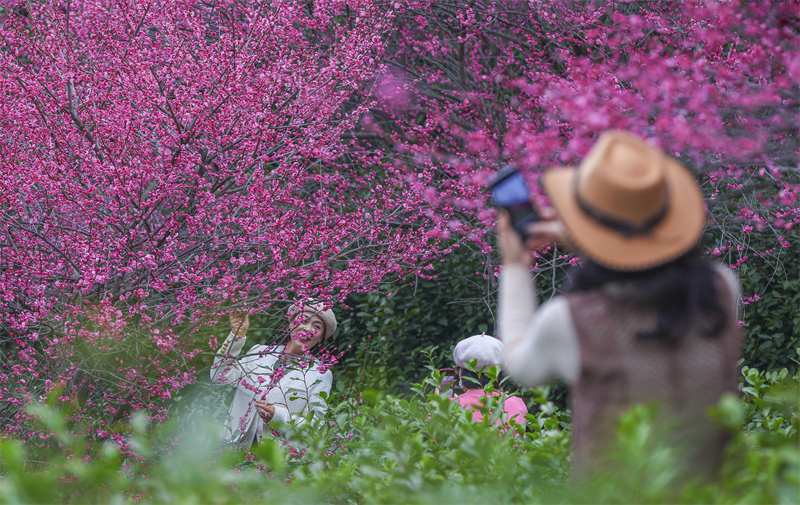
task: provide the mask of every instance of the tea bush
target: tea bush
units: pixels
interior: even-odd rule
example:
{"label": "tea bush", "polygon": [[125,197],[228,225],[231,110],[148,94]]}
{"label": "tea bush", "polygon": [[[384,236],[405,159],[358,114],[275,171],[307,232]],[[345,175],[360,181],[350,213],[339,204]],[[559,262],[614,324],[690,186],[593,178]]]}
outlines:
{"label": "tea bush", "polygon": [[268,437],[250,451],[221,448],[217,429],[176,416],[170,422],[154,427],[144,412],[138,413],[117,433],[102,439],[78,436],[66,425],[71,413],[43,404],[29,409],[51,434],[50,453],[46,460],[32,461],[19,440],[1,439],[0,503],[123,503],[127,502],[176,503],[551,503],[556,502],[593,503],[797,503],[800,499],[800,453],[798,449],[798,375],[791,376],[788,371],[766,372],[743,368],[742,398],[726,397],[710,414],[734,434],[718,479],[710,483],[680,481],[673,451],[659,440],[653,423],[658,411],[649,405],[634,408],[621,418],[610,470],[580,484],[570,479],[569,412],[560,409],[539,389],[529,394],[538,407],[529,415],[527,428],[506,429],[490,420],[502,410],[493,400],[482,408],[486,419],[478,424],[459,405],[433,391],[443,377],[435,370],[422,382],[412,386],[413,395],[399,396],[370,390],[331,399],[332,406],[324,422],[297,428],[286,426],[277,437]]}

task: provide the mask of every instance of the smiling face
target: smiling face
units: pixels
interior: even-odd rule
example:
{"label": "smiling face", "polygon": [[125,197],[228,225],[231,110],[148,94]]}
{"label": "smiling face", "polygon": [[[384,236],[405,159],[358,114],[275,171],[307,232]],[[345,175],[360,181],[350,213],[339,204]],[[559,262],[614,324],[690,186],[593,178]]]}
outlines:
{"label": "smiling face", "polygon": [[295,315],[290,324],[290,339],[286,346],[286,352],[294,354],[304,354],[310,349],[323,339],[325,332],[325,325],[321,318],[312,312],[305,312]]}

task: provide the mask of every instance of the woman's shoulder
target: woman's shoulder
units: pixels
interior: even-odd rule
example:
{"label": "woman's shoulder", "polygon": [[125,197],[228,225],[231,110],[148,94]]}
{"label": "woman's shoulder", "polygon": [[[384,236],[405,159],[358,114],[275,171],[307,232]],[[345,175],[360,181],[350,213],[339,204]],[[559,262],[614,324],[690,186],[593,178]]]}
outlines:
{"label": "woman's shoulder", "polygon": [[523,413],[527,413],[528,409],[526,404],[522,398],[517,396],[510,396],[505,399],[504,406],[504,411],[509,411]]}
{"label": "woman's shoulder", "polygon": [[332,380],[333,374],[329,367],[322,364],[315,360],[311,368],[322,378],[324,378],[328,380]]}
{"label": "woman's shoulder", "polygon": [[333,381],[333,374],[328,368],[319,366],[316,360],[309,369],[309,374],[305,376],[305,380],[316,388],[321,390],[330,391]]}
{"label": "woman's shoulder", "polygon": [[710,265],[712,270],[721,277],[730,290],[738,294],[740,290],[738,276],[734,270],[728,266],[719,262],[711,262]]}
{"label": "woman's shoulder", "polygon": [[739,319],[739,302],[741,295],[741,285],[737,273],[731,268],[719,262],[712,262],[711,267],[720,281],[717,283],[722,285],[727,293],[720,293],[721,296],[728,296],[727,302],[732,309],[732,313],[737,315]]}
{"label": "woman's shoulder", "polygon": [[321,363],[319,359],[308,357],[310,356],[302,356],[296,358],[294,362],[295,369],[302,370],[304,375],[309,375],[314,376],[318,379],[330,382],[332,379],[333,375],[330,369],[330,364]]}
{"label": "woman's shoulder", "polygon": [[525,406],[526,405],[524,401],[521,397],[514,395],[509,395],[511,396],[507,396],[505,400],[507,404],[517,405],[521,405]]}

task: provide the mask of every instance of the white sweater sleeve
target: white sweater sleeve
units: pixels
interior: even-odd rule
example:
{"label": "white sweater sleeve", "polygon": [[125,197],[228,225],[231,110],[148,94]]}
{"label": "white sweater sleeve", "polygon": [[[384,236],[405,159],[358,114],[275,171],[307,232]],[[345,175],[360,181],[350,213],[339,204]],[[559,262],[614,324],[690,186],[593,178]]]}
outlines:
{"label": "white sweater sleeve", "polygon": [[558,295],[537,309],[535,287],[529,269],[521,265],[507,265],[501,272],[499,286],[499,296],[500,336],[506,347],[506,368],[509,375],[522,384],[530,386],[543,383],[557,375],[567,382],[574,382],[578,377],[580,365],[579,347],[567,300]]}
{"label": "white sweater sleeve", "polygon": [[223,384],[234,385],[238,383],[244,373],[242,367],[237,358],[244,346],[247,337],[237,337],[235,333],[231,332],[217,352],[211,370],[211,379],[214,384]]}
{"label": "white sweater sleeve", "polygon": [[[306,417],[310,409],[318,419],[322,418],[326,413],[328,406],[326,399],[323,399],[320,393],[324,392],[327,398],[330,393],[332,385],[332,374],[329,370],[323,374],[319,375],[313,384],[308,385],[307,389],[308,395],[308,403],[301,413],[291,412],[289,404],[275,404],[275,412],[270,422],[285,422],[293,421],[298,425],[305,424],[307,421]],[[284,398],[287,402],[291,401],[289,393],[295,388],[288,387],[284,394]]]}

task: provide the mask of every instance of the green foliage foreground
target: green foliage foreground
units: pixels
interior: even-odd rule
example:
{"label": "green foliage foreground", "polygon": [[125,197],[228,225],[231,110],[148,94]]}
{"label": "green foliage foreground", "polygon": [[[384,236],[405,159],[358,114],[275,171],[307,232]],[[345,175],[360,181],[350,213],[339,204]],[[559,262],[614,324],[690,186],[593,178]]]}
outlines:
{"label": "green foliage foreground", "polygon": [[[334,402],[327,422],[314,428],[284,431],[285,438],[269,438],[251,451],[220,450],[217,433],[181,430],[179,421],[153,428],[144,412],[135,415],[125,429],[127,445],[75,437],[68,414],[42,404],[31,409],[52,433],[49,453],[35,455],[48,463],[36,463],[20,442],[10,439],[0,440],[1,474],[0,503],[122,503],[126,502],[179,503],[230,503],[253,502],[278,503],[675,503],[800,503],[800,452],[798,448],[798,375],[791,377],[787,371],[763,372],[747,368],[743,369],[743,398],[727,397],[710,413],[734,435],[718,480],[712,483],[679,482],[672,448],[660,443],[654,428],[658,410],[644,406],[632,409],[620,420],[617,444],[610,463],[598,477],[578,484],[569,477],[570,442],[568,412],[559,411],[546,397],[546,391],[535,391],[536,410],[531,414],[524,438],[489,422],[472,423],[468,412],[431,391],[441,378],[436,371],[424,384],[416,384],[414,397],[383,396],[373,391]],[[485,414],[500,412],[497,404],[486,405]]]}

